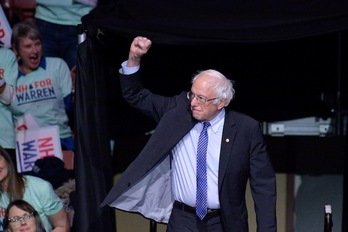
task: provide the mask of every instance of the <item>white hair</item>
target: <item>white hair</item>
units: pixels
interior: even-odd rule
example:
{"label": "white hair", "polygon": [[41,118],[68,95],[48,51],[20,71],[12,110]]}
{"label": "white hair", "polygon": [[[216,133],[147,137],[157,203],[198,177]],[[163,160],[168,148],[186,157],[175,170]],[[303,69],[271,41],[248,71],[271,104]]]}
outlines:
{"label": "white hair", "polygon": [[225,107],[228,106],[228,105],[233,98],[235,94],[235,90],[233,86],[233,81],[232,81],[224,76],[223,74],[216,70],[212,69],[207,69],[209,70],[200,71],[196,74],[193,77],[191,83],[193,84],[198,77],[204,74],[212,77],[218,80],[215,83],[212,87],[215,91],[217,98],[214,102],[215,104],[220,100],[225,100]]}

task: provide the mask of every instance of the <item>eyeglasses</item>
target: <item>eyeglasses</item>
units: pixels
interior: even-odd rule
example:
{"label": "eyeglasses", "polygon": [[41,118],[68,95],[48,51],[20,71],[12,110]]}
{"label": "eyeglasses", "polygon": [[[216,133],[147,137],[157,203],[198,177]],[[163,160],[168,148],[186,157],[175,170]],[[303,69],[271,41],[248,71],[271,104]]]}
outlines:
{"label": "eyeglasses", "polygon": [[29,213],[31,214],[24,214],[22,217],[16,216],[8,219],[8,221],[14,224],[15,225],[20,225],[18,224],[22,221],[25,221],[26,222],[30,220],[34,217],[33,212]]}
{"label": "eyeglasses", "polygon": [[206,98],[202,96],[196,95],[194,93],[190,92],[187,93],[187,98],[191,101],[195,98],[198,102],[203,104],[210,101],[217,99],[219,98],[217,97],[209,99],[206,99]]}

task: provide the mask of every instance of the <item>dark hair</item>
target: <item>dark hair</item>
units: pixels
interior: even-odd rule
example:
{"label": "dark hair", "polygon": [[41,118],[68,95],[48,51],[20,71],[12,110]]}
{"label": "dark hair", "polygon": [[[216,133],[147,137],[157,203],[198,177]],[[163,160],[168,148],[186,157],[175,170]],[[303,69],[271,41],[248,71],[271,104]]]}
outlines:
{"label": "dark hair", "polygon": [[11,43],[12,47],[13,47],[18,50],[19,48],[20,38],[24,38],[27,37],[31,39],[32,40],[37,40],[37,39],[41,40],[41,36],[39,31],[36,25],[32,23],[28,22],[20,22],[16,24],[15,24],[12,29]]}
{"label": "dark hair", "polygon": [[22,199],[25,189],[25,179],[22,175],[17,172],[10,156],[5,149],[0,146],[0,156],[2,156],[5,160],[7,164],[8,168],[8,175],[7,177],[8,181],[8,185],[6,190],[2,189],[2,185],[0,183],[0,192],[5,192],[9,195],[10,201],[12,201],[18,199]]}
{"label": "dark hair", "polygon": [[3,222],[4,231],[6,231],[9,227],[9,212],[12,207],[15,206],[29,213],[33,213],[37,229],[36,232],[46,232],[46,231],[43,226],[42,223],[41,219],[38,213],[32,205],[31,205],[27,202],[21,199],[17,199],[19,200],[12,201],[7,207],[5,211],[5,214]]}

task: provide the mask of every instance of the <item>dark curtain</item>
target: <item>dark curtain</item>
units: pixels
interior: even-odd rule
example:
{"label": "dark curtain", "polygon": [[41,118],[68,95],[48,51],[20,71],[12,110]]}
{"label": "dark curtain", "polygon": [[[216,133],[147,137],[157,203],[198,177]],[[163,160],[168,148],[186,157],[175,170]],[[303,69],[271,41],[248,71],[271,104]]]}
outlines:
{"label": "dark curtain", "polygon": [[[166,1],[156,0],[152,1],[128,0],[109,1],[105,0],[88,15],[83,18],[83,23],[92,37],[96,37],[108,47],[104,54],[115,68],[127,57],[129,45],[134,37],[138,35],[146,36],[153,41],[153,45],[143,62],[142,70],[145,74],[144,83],[156,93],[168,95],[175,94],[182,90],[188,90],[190,77],[198,70],[212,68],[217,69],[236,82],[237,95],[231,107],[250,115],[260,121],[279,121],[314,116],[327,118],[341,108],[341,104],[347,106],[346,93],[347,87],[343,84],[347,74],[341,70],[346,61],[348,18],[348,0],[317,0],[309,1],[293,0],[279,1],[273,0],[251,1],[224,0],[212,1],[205,0],[197,2],[184,0]],[[342,38],[339,42],[338,37]]]}
{"label": "dark curtain", "polygon": [[[80,232],[94,232],[99,231],[112,232],[116,231],[115,214],[115,210],[107,207],[100,208],[101,203],[112,186],[113,182],[112,161],[110,147],[110,138],[108,128],[107,98],[109,94],[108,89],[107,70],[103,68],[103,61],[98,42],[93,38],[88,37],[85,42],[81,43],[78,47],[78,55],[75,104],[75,135],[76,141],[75,162],[76,184],[76,204],[75,215],[73,225],[73,231]],[[99,59],[92,59],[95,57],[99,57]]]}
{"label": "dark curtain", "polygon": [[150,1],[134,0],[116,0],[112,1],[106,1],[84,18],[83,22],[89,26],[111,30],[118,34],[126,37],[140,35],[147,36],[157,43],[183,44],[194,43],[225,43],[229,44],[238,42],[242,43],[276,41],[308,37],[340,31],[347,29],[348,21],[348,1],[342,0],[311,0],[307,1],[295,0],[278,1],[274,0],[253,0],[249,1],[239,0],[218,0],[214,1],[208,0],[195,1],[181,0],[154,0]]}

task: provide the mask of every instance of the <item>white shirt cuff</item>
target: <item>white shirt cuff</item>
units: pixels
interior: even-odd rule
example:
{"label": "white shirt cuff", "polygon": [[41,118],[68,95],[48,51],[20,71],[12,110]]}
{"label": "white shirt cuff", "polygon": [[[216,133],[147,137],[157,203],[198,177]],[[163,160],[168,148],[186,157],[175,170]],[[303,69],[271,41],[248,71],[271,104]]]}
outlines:
{"label": "white shirt cuff", "polygon": [[127,67],[126,64],[127,66],[127,61],[123,61],[125,62],[122,62],[121,67],[119,71],[121,74],[128,75],[132,74],[136,72],[140,69],[140,64],[139,66],[131,67]]}

